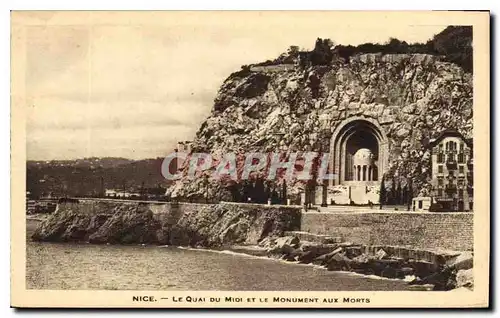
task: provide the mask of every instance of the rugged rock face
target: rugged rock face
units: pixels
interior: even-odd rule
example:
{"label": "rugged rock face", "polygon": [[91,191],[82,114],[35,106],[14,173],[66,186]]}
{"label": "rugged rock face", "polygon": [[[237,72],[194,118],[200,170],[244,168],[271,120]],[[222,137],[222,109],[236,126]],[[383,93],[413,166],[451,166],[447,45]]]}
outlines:
{"label": "rugged rock face", "polygon": [[155,212],[151,205],[132,202],[86,202],[60,204],[57,210],[46,220],[41,223],[32,235],[33,240],[62,242],[71,241],[82,241],[94,243],[129,244],[165,244],[187,246],[215,247],[236,244],[255,244],[269,235],[278,236],[289,230],[298,230],[300,226],[300,208],[285,206],[244,205],[226,203],[207,205],[187,205],[179,212],[173,210],[182,209],[173,204],[160,212]]}
{"label": "rugged rock face", "polygon": [[236,204],[224,203],[207,206],[198,211],[191,211],[191,213],[185,213],[178,223],[170,228],[166,229],[170,236],[169,242],[174,245],[185,245],[211,247],[235,244],[256,244],[257,242],[270,235],[281,235],[289,228],[294,228],[298,229],[300,226],[300,212],[298,208],[292,208],[284,206],[277,206],[267,207],[260,205],[250,205],[244,206]]}
{"label": "rugged rock face", "polygon": [[[226,152],[328,151],[333,130],[346,118],[357,116],[375,119],[382,127],[389,140],[390,168],[387,177],[413,177],[415,194],[426,191],[429,176],[430,154],[426,147],[429,140],[445,129],[456,129],[467,137],[472,137],[472,76],[457,65],[443,61],[439,56],[420,54],[363,54],[354,56],[347,62],[334,59],[329,65],[302,66],[298,63],[247,67],[230,75],[222,85],[215,100],[212,113],[200,127],[193,142],[193,152],[208,152],[218,156]],[[191,181],[184,177],[166,191],[168,195],[181,198],[208,197],[215,200],[228,199],[230,195],[225,184],[216,180],[207,181],[201,177]],[[297,182],[288,187],[292,196],[302,190],[304,185]]]}
{"label": "rugged rock face", "polygon": [[153,212],[147,208],[149,206],[136,203],[125,203],[94,202],[90,203],[71,203],[59,204],[57,210],[47,219],[40,224],[32,236],[33,240],[44,241],[66,242],[69,241],[86,241],[96,243],[120,243],[124,244],[137,243],[155,243],[157,240],[155,234],[157,230],[161,228],[161,224],[153,218]]}

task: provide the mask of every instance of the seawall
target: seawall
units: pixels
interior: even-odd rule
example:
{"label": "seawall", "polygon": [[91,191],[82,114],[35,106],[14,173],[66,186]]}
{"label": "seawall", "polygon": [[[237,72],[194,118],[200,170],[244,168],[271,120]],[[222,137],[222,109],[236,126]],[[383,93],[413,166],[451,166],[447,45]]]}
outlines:
{"label": "seawall", "polygon": [[69,241],[82,241],[94,243],[133,244],[164,244],[184,246],[195,246],[212,247],[236,244],[256,244],[262,238],[270,235],[275,236],[281,236],[286,231],[300,230],[300,207],[275,205],[271,206],[252,204],[236,204],[232,203],[206,204],[120,201],[91,199],[93,200],[81,200],[77,203],[59,203],[56,210],[46,221],[42,221],[32,236],[33,240],[62,242]]}
{"label": "seawall", "polygon": [[362,212],[342,213],[302,212],[301,206],[290,206],[228,203],[208,204],[161,202],[146,202],[110,200],[85,199],[75,203],[60,203],[55,211],[46,221],[42,221],[32,236],[34,240],[49,241],[87,241],[95,243],[113,243],[117,244],[140,243],[211,247],[238,244],[257,244],[259,240],[267,236],[282,236],[285,232],[299,231],[336,238],[340,242],[349,242],[371,246],[397,246],[421,249],[440,249],[460,251],[473,250],[473,213]]}
{"label": "seawall", "polygon": [[424,249],[442,249],[460,251],[473,250],[473,213],[392,212],[374,212],[332,213],[306,212],[301,215],[301,230],[307,232],[338,237],[345,241],[353,242],[358,244],[371,245],[406,246]]}

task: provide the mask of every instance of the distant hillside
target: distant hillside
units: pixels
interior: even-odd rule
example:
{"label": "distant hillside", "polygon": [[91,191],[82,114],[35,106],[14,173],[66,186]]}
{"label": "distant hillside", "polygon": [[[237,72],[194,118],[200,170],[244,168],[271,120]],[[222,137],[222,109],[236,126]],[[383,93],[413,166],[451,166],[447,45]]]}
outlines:
{"label": "distant hillside", "polygon": [[103,189],[124,189],[138,192],[142,188],[157,189],[156,192],[160,192],[169,185],[161,174],[161,166],[163,158],[136,160],[121,158],[111,158],[88,158],[73,160],[27,161],[27,190],[35,196],[46,195],[50,193],[55,196],[82,196],[99,195]]}

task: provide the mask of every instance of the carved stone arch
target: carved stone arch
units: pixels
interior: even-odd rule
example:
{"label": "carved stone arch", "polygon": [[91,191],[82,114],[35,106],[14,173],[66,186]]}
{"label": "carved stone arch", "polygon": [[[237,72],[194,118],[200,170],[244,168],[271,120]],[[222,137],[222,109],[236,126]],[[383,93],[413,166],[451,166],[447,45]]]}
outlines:
{"label": "carved stone arch", "polygon": [[372,140],[371,143],[377,143],[372,147],[376,147],[377,163],[376,169],[379,182],[388,167],[388,139],[381,125],[374,119],[360,116],[356,116],[344,120],[337,126],[332,135],[330,145],[330,173],[336,174],[336,178],[331,181],[331,185],[343,184],[346,181],[354,180],[354,178],[350,178],[349,171],[345,168],[350,168],[349,163],[349,142],[358,135],[358,139],[363,140],[363,137]]}

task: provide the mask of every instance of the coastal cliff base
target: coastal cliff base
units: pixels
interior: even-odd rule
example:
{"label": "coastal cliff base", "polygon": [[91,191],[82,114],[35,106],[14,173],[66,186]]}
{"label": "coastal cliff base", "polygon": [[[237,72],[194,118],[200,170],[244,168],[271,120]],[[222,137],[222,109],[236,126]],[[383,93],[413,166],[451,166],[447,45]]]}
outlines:
{"label": "coastal cliff base", "polygon": [[255,244],[264,237],[272,235],[282,235],[286,231],[300,229],[300,207],[283,206],[241,205],[229,203],[203,204],[163,203],[158,204],[133,202],[89,201],[74,203],[65,203],[59,204],[55,212],[39,225],[31,237],[37,241],[106,243],[115,244],[163,244],[181,246],[192,246],[215,247],[236,244]]}

